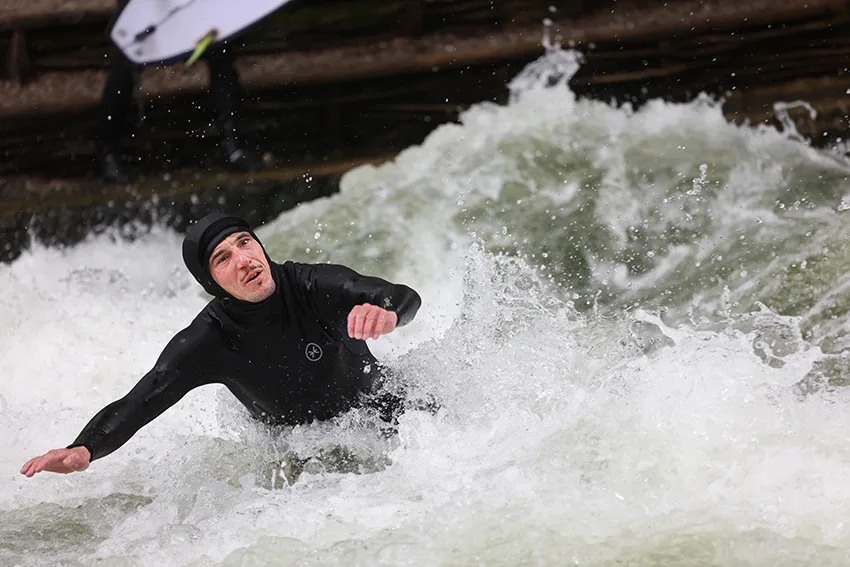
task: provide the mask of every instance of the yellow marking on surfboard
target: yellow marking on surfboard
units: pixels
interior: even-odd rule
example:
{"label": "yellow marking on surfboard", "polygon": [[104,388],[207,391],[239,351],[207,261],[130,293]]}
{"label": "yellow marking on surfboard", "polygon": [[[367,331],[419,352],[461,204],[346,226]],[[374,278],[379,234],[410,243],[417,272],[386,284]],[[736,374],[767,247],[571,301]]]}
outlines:
{"label": "yellow marking on surfboard", "polygon": [[203,36],[196,42],[196,46],[194,51],[184,66],[189,67],[197,61],[208,47],[212,43],[218,38],[218,30],[213,29]]}

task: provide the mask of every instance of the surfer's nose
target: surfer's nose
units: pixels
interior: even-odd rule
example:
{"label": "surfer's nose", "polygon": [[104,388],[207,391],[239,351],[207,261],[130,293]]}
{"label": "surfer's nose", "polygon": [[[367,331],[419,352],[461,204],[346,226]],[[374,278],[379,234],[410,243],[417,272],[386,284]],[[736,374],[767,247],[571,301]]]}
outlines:
{"label": "surfer's nose", "polygon": [[237,249],[232,252],[236,265],[240,270],[250,265],[252,259],[246,253],[242,251]]}

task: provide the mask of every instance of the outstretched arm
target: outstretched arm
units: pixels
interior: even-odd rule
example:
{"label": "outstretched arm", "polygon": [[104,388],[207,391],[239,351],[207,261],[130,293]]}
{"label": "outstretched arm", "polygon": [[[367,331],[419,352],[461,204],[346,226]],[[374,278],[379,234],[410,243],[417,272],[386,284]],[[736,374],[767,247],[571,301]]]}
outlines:
{"label": "outstretched arm", "polygon": [[421,299],[417,292],[405,285],[391,283],[378,277],[364,276],[347,267],[333,264],[301,264],[296,267],[298,279],[314,307],[331,326],[355,339],[377,338],[381,334],[392,332],[397,327],[408,323],[413,319],[421,305]]}
{"label": "outstretched arm", "polygon": [[175,404],[190,390],[209,381],[204,379],[206,375],[192,367],[193,354],[198,343],[199,329],[193,325],[176,335],[162,353],[155,367],[143,377],[127,395],[105,407],[93,417],[71,445],[64,449],[56,449],[27,461],[20,472],[29,478],[41,471],[67,473],[83,470],[94,460],[104,457],[121,447],[140,429]]}

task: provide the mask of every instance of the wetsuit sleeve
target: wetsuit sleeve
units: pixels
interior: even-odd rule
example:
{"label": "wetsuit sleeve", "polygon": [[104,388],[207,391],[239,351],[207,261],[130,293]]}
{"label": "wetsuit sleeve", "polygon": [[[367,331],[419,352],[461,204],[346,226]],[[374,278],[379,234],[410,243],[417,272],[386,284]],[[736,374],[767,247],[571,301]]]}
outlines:
{"label": "wetsuit sleeve", "polygon": [[398,318],[397,326],[402,326],[412,321],[421,305],[421,299],[418,293],[408,286],[401,284],[394,284],[380,278],[362,275],[347,267],[334,264],[299,264],[296,268],[298,282],[305,292],[309,301],[320,315],[330,326],[347,334],[347,319],[350,312],[355,306],[367,303],[395,312]]}
{"label": "wetsuit sleeve", "polygon": [[216,381],[212,375],[204,371],[205,363],[201,363],[201,349],[205,342],[205,329],[197,321],[176,335],[168,344],[151,370],[123,397],[105,407],[92,418],[69,448],[82,445],[90,451],[92,461],[108,455],[122,446],[140,429],[175,404],[187,393],[195,387]]}

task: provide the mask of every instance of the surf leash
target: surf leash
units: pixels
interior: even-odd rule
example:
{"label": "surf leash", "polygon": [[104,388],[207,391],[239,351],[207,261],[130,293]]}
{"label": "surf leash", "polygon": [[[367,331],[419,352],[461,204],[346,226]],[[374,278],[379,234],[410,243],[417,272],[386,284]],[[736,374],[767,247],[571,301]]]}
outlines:
{"label": "surf leash", "polygon": [[196,43],[196,47],[190,58],[186,61],[185,65],[187,68],[194,64],[201,56],[210,44],[214,43],[218,36],[218,30],[212,30],[206,34]]}

